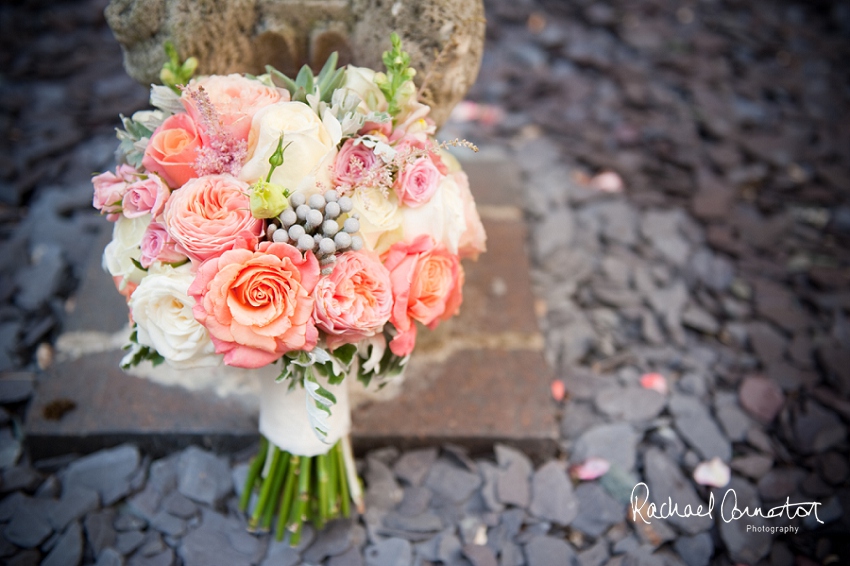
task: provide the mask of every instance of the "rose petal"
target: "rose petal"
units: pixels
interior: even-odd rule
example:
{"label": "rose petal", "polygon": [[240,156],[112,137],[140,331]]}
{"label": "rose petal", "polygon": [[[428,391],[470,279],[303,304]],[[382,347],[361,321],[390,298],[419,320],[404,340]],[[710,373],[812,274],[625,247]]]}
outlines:
{"label": "rose petal", "polygon": [[730,469],[718,456],[708,461],[700,463],[695,469],[693,473],[693,477],[697,484],[721,488],[727,485],[731,478],[731,474]]}
{"label": "rose petal", "polygon": [[668,394],[668,386],[666,378],[662,375],[658,373],[648,373],[641,376],[640,382],[643,388],[654,390],[663,395]]}
{"label": "rose petal", "polygon": [[566,392],[565,386],[563,381],[557,379],[552,381],[551,386],[551,393],[556,402],[560,402],[564,399]]}
{"label": "rose petal", "polygon": [[587,481],[594,480],[606,474],[610,468],[610,463],[604,459],[596,457],[592,457],[580,464],[574,466],[570,468],[571,475],[577,479]]}

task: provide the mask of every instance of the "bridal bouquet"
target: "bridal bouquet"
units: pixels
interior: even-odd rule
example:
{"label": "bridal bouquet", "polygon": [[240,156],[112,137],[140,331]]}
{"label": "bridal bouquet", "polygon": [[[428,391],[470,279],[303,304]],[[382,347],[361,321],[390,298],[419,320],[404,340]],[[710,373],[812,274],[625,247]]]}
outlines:
{"label": "bridal bouquet", "polygon": [[305,519],[319,524],[350,512],[351,501],[363,506],[348,438],[350,423],[347,377],[377,386],[401,372],[416,343],[417,322],[432,328],[457,313],[462,300],[463,258],[475,258],[484,250],[485,236],[465,175],[444,146],[472,144],[463,141],[436,144],[428,106],[418,101],[408,57],[394,33],[391,50],[384,54],[385,72],[351,66],[337,69],[335,53],[316,77],[305,65],[294,80],[267,66],[267,74],[192,77],[197,63],[193,58],[181,63],[170,44],[161,84],[151,87],[151,109],[122,118],[117,170],[94,176],[94,206],[114,223],[113,238],[104,251],[104,265],[128,303],[133,331],[122,368],[149,361],[184,368],[220,365],[254,369],[276,366],[278,377],[264,380],[260,415],[261,449],[250,468],[241,505],[252,506],[250,525],[268,531],[276,515],[279,539],[288,528],[296,545]]}

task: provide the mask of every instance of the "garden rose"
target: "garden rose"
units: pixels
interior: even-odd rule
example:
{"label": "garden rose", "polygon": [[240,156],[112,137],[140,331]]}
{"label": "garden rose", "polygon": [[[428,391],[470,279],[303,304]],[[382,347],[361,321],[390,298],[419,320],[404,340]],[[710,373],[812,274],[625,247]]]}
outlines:
{"label": "garden rose", "polygon": [[313,189],[307,185],[314,183],[313,177],[326,173],[322,170],[332,163],[326,159],[336,154],[336,144],[324,124],[310,107],[300,102],[278,102],[260,110],[254,116],[248,142],[250,157],[241,170],[239,178],[249,183],[266,178],[270,168],[269,159],[276,149],[281,135],[284,137],[284,162],[274,170],[271,181],[291,191]]}
{"label": "garden rose", "polygon": [[458,253],[461,236],[467,231],[464,204],[456,179],[451,175],[442,178],[438,189],[428,202],[416,208],[404,207],[401,211],[404,240],[411,241],[422,235],[427,235],[437,243],[445,247],[452,253]]}
{"label": "garden rose", "polygon": [[392,287],[389,272],[375,256],[361,252],[348,252],[339,255],[333,270],[330,275],[320,278],[313,293],[315,299],[314,318],[317,326],[327,333],[328,348],[334,349],[343,344],[354,343],[380,332],[390,316],[393,303]]}
{"label": "garden rose", "polygon": [[108,220],[113,221],[117,220],[121,211],[123,198],[128,188],[129,184],[136,180],[138,174],[132,166],[123,164],[117,167],[115,173],[105,172],[93,177],[92,181],[94,189],[93,204],[95,208],[108,215]]}
{"label": "garden rose", "polygon": [[386,112],[388,107],[388,103],[385,96],[375,83],[374,79],[376,72],[368,68],[349,65],[346,69],[345,78],[342,88],[347,89],[357,95],[362,101],[358,108],[359,111],[365,114],[372,112]]}
{"label": "garden rose", "polygon": [[142,238],[140,246],[141,250],[140,264],[145,268],[150,267],[156,260],[165,263],[179,263],[187,260],[188,258],[176,249],[176,244],[169,236],[164,225],[158,222],[151,222],[148,226]]}
{"label": "garden rose", "polygon": [[337,185],[342,185],[355,186],[363,179],[365,174],[374,166],[377,161],[377,157],[371,148],[362,143],[357,143],[354,138],[346,140],[336,157],[334,164],[334,180]]}
{"label": "garden rose", "polygon": [[210,175],[191,180],[171,195],[166,204],[164,215],[165,225],[170,236],[178,244],[178,249],[194,261],[201,262],[217,256],[239,244],[239,240],[257,239],[263,230],[263,221],[251,215],[247,184],[228,175]]}
{"label": "garden rose", "polygon": [[105,249],[103,257],[103,267],[115,278],[120,278],[118,285],[119,291],[123,291],[128,284],[138,284],[146,274],[143,270],[139,269],[133,261],[140,262],[141,255],[140,244],[147,227],[151,221],[150,214],[135,218],[119,217],[114,225],[112,239]]}
{"label": "garden rose", "polygon": [[415,345],[416,331],[414,320],[433,328],[441,321],[455,315],[462,301],[463,272],[458,256],[449,252],[445,247],[436,245],[430,237],[423,235],[410,242],[400,242],[392,246],[383,259],[385,267],[389,270],[392,282],[394,304],[390,321],[399,332],[390,343],[391,352],[401,357],[411,353]]}
{"label": "garden rose", "polygon": [[154,131],[148,144],[142,162],[143,167],[149,171],[160,175],[171,188],[179,188],[190,179],[198,176],[194,168],[194,164],[197,158],[197,152],[202,143],[195,123],[189,115],[181,113],[170,116],[164,121],[161,126]]}
{"label": "garden rose", "polygon": [[304,254],[288,244],[262,242],[257,252],[241,249],[230,250],[201,264],[188,293],[195,300],[194,315],[208,330],[217,352],[224,355],[224,362],[228,365],[247,368],[259,368],[275,361],[287,352],[294,350],[311,350],[316,344],[319,335],[311,319],[314,303],[312,292],[319,278],[319,266],[314,254]]}
{"label": "garden rose", "polygon": [[219,365],[221,361],[205,327],[196,320],[193,313],[194,300],[186,294],[195,277],[188,265],[177,268],[161,265],[152,267],[148,274],[137,287],[130,298],[129,305],[133,321],[137,324],[137,340],[140,345],[154,348],[172,367],[183,368]]}
{"label": "garden rose", "polygon": [[147,179],[138,181],[129,186],[123,198],[123,214],[129,218],[133,218],[149,214],[156,218],[163,210],[170,193],[169,189],[158,175],[150,175]]}
{"label": "garden rose", "polygon": [[[250,79],[237,74],[201,77],[191,82],[189,89],[184,91],[181,98],[188,113],[200,128],[204,143],[209,143],[201,112],[190,94],[192,90],[202,87],[213,106],[223,127],[237,139],[247,140],[253,117],[260,109],[280,101],[281,90],[267,86],[257,80]],[[288,91],[283,91],[287,101],[289,97]]]}
{"label": "garden rose", "polygon": [[429,156],[417,158],[413,163],[406,163],[400,172],[394,186],[395,191],[401,203],[410,207],[418,207],[428,202],[436,192],[442,176]]}
{"label": "garden rose", "polygon": [[466,229],[461,235],[458,245],[458,251],[461,259],[470,258],[476,261],[480,253],[486,252],[486,234],[470,189],[467,175],[462,170],[451,174],[457,185],[463,206]]}
{"label": "garden rose", "polygon": [[380,187],[360,187],[352,194],[353,211],[360,215],[360,234],[363,238],[366,249],[381,254],[402,237],[401,226],[402,217],[396,196],[392,193],[385,195]]}

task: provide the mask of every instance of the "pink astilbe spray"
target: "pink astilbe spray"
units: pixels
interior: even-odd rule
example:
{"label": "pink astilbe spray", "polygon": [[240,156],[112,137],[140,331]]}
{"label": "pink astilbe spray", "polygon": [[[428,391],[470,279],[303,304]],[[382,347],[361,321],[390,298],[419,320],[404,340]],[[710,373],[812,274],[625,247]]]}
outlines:
{"label": "pink astilbe spray", "polygon": [[186,89],[190,98],[198,110],[201,124],[205,131],[208,141],[197,153],[197,157],[194,167],[199,176],[222,174],[238,175],[247,156],[247,142],[236,138],[223,126],[220,116],[203,87]]}

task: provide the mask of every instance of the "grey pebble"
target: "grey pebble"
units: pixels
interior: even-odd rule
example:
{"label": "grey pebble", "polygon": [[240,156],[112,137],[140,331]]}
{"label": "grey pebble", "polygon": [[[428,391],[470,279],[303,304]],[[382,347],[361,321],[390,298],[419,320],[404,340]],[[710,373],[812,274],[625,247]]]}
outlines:
{"label": "grey pebble", "polygon": [[560,539],[549,536],[536,536],[529,541],[524,547],[524,552],[528,566],[556,566],[560,565],[569,566],[578,566],[578,558],[571,546],[566,542]]}
{"label": "grey pebble", "polygon": [[565,526],[569,525],[578,514],[579,502],[574,493],[572,483],[567,475],[564,463],[556,461],[549,461],[535,472],[532,481],[532,497],[529,509],[530,513],[538,518]]}
{"label": "grey pebble", "polygon": [[45,559],[41,564],[43,566],[66,566],[79,564],[83,553],[83,543],[82,530],[79,523],[75,521],[69,525]]}
{"label": "grey pebble", "polygon": [[[702,506],[703,510],[707,509],[707,504],[699,498],[690,480],[686,478],[676,463],[660,450],[654,447],[648,449],[644,455],[644,472],[649,489],[650,502],[671,500],[677,502],[680,508],[690,504],[692,510],[696,510],[698,506]],[[700,516],[681,517],[675,514],[667,520],[673,525],[688,534],[696,534],[711,528],[713,521],[709,516]],[[638,497],[645,498],[645,493],[641,493]],[[642,516],[646,516],[645,508]]]}
{"label": "grey pebble", "polygon": [[[360,552],[356,547],[352,546],[346,551],[338,555],[330,557],[327,562],[327,566],[363,566],[363,559]],[[329,203],[329,205],[335,203]]]}
{"label": "grey pebble", "polygon": [[124,566],[124,558],[120,552],[112,548],[107,548],[102,551],[98,557],[95,566]]}
{"label": "grey pebble", "polygon": [[688,566],[707,566],[714,551],[714,545],[711,534],[704,532],[691,536],[681,536],[674,542],[673,546],[676,551]]}
{"label": "grey pebble", "polygon": [[84,516],[85,514],[98,508],[100,504],[100,498],[98,492],[83,485],[75,485],[66,489],[58,503],[55,506],[49,517],[50,522],[54,529],[58,530],[62,530],[71,522]]}
{"label": "grey pebble", "polygon": [[352,535],[353,521],[350,519],[338,519],[328,523],[325,528],[318,532],[312,544],[306,550],[303,554],[303,557],[306,562],[318,564],[327,557],[340,554],[352,546]]}
{"label": "grey pebble", "polygon": [[630,470],[634,468],[636,460],[636,449],[639,436],[631,426],[625,423],[614,423],[594,426],[583,433],[576,441],[571,458],[571,462],[578,464],[592,457],[599,457],[619,466],[625,470]]}
{"label": "grey pebble", "polygon": [[391,538],[379,542],[366,548],[365,553],[365,564],[368,566],[411,566],[413,561],[413,557],[411,544],[406,540],[398,538]]}
{"label": "grey pebble", "polygon": [[123,445],[115,448],[100,451],[72,462],[68,467],[64,477],[63,484],[64,490],[72,489],[76,485],[81,485],[98,491],[103,505],[107,506],[111,505],[131,492],[131,479],[137,470],[141,460],[138,448],[133,445]]}
{"label": "grey pebble", "polygon": [[[173,566],[175,561],[175,552],[170,548],[166,548],[159,553],[149,556],[133,555],[128,562],[128,566]],[[210,562],[210,566],[216,563]]]}
{"label": "grey pebble", "polygon": [[213,506],[217,505],[231,492],[232,482],[229,466],[227,460],[212,453],[193,446],[184,451],[180,456],[177,463],[177,489],[183,495],[197,502]]}
{"label": "grey pebble", "polygon": [[459,503],[468,499],[476,489],[480,487],[482,483],[480,476],[459,468],[443,459],[439,459],[432,467],[425,481],[426,486],[436,494],[454,503]]}
{"label": "grey pebble", "polygon": [[482,546],[471,544],[467,544],[462,549],[462,553],[470,562],[474,566],[498,566],[495,553],[491,549],[486,546]]}
{"label": "grey pebble", "polygon": [[425,448],[427,449],[415,450],[406,452],[400,456],[393,466],[393,470],[398,478],[412,486],[420,486],[429,472],[431,467],[437,459],[438,452],[436,448]]}
{"label": "grey pebble", "polygon": [[502,445],[495,445],[495,452],[500,471],[497,483],[496,495],[502,503],[516,505],[522,507],[528,507],[530,500],[530,478],[533,471],[532,465],[527,456],[512,448]]}
{"label": "grey pebble", "polygon": [[595,398],[595,405],[603,413],[613,420],[640,421],[648,421],[658,416],[666,405],[666,398],[658,392],[640,387],[608,387],[600,391]]}
{"label": "grey pebble", "polygon": [[626,507],[614,499],[596,482],[585,482],[578,485],[575,490],[575,495],[578,502],[578,513],[571,526],[576,529],[592,537],[598,537],[613,525],[622,522],[626,515]]}
{"label": "grey pebble", "polygon": [[47,515],[41,508],[33,504],[35,500],[27,498],[21,498],[17,500],[21,506],[15,509],[10,521],[3,532],[4,538],[17,546],[24,548],[33,548],[39,545],[54,532],[48,520]]}
{"label": "grey pebble", "polygon": [[150,528],[154,529],[167,536],[181,536],[186,530],[186,522],[183,520],[163,510],[154,515],[151,519],[149,524]]}
{"label": "grey pebble", "polygon": [[198,509],[196,504],[178,492],[172,492],[163,499],[161,504],[164,510],[176,517],[183,519],[188,519],[195,515]]}
{"label": "grey pebble", "polygon": [[116,533],[113,526],[115,511],[111,508],[105,508],[105,509],[88,514],[85,519],[84,523],[87,539],[94,551],[95,555],[99,555],[102,550],[107,547],[114,547],[116,539]]}
{"label": "grey pebble", "polygon": [[120,532],[117,535],[114,548],[124,555],[128,555],[141,546],[145,539],[145,535],[143,532],[136,530]]}

